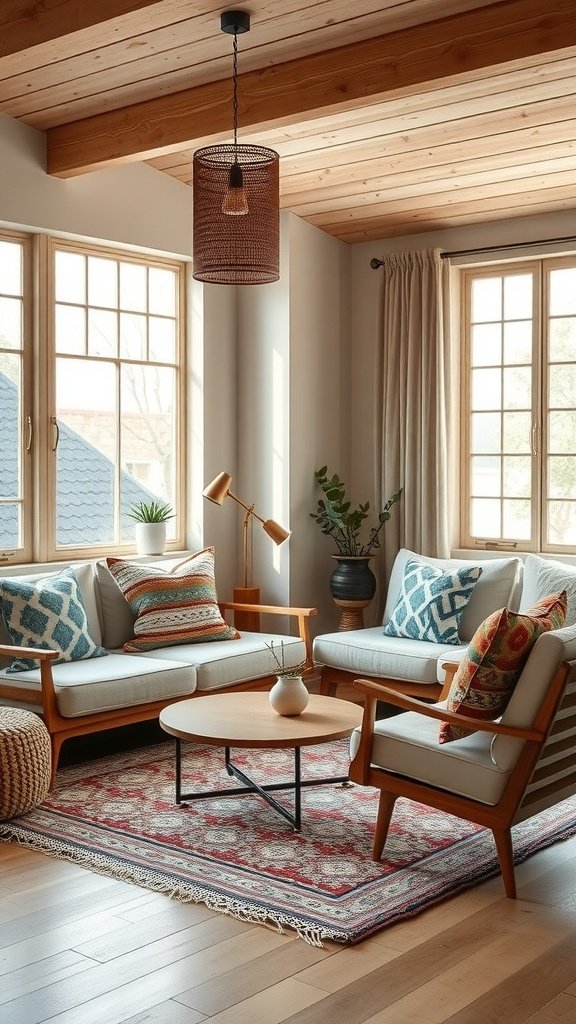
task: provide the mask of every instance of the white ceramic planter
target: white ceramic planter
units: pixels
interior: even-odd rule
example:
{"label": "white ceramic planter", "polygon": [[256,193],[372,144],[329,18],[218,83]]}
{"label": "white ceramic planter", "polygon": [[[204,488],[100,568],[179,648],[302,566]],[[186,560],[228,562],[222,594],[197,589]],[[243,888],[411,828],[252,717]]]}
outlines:
{"label": "white ceramic planter", "polygon": [[269,692],[269,700],[272,707],[277,714],[284,716],[294,716],[300,714],[308,704],[310,696],[301,676],[278,676],[277,681]]}
{"label": "white ceramic planter", "polygon": [[160,555],[164,553],[166,541],[166,525],[163,523],[136,523],[136,545],[138,554],[143,555]]}

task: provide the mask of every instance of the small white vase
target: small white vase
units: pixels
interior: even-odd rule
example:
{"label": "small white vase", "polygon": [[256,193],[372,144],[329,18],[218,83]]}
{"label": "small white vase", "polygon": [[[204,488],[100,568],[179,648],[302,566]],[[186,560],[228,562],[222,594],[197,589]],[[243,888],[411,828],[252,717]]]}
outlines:
{"label": "small white vase", "polygon": [[158,523],[136,523],[136,545],[138,554],[143,555],[160,555],[164,553],[166,541],[166,526],[164,522]]}
{"label": "small white vase", "polygon": [[310,695],[303,681],[301,676],[278,676],[277,681],[269,692],[269,700],[272,707],[277,714],[284,716],[292,716],[299,715],[308,705]]}

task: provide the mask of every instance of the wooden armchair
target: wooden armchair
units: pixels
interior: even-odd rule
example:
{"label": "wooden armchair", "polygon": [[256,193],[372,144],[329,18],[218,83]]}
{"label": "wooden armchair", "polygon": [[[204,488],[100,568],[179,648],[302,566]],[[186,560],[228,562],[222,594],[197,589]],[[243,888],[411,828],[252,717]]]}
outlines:
{"label": "wooden armchair", "polygon": [[[372,856],[375,861],[381,857],[397,797],[406,797],[492,829],[507,897],[516,898],[511,826],[576,793],[576,626],[544,634],[536,642],[504,715],[498,722],[482,722],[446,711],[444,703],[456,665],[446,666],[447,678],[439,703],[430,705],[368,680],[356,679],[354,686],[366,699],[361,729],[352,735],[351,781],[381,789]],[[475,730],[466,738],[440,745],[437,738],[438,728],[443,720]],[[389,702],[407,712],[383,721],[375,721],[377,700]]]}

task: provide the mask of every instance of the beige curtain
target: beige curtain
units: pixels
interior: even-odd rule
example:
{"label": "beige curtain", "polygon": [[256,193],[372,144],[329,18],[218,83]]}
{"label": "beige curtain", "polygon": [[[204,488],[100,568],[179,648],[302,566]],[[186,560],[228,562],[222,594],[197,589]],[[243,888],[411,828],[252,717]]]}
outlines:
{"label": "beige curtain", "polygon": [[382,503],[401,486],[404,490],[401,503],[394,506],[391,521],[385,525],[379,576],[387,579],[395,556],[401,546],[432,556],[449,556],[451,529],[450,519],[449,440],[452,409],[448,295],[449,267],[438,250],[389,254],[378,272],[383,274],[382,330],[376,375],[376,486]]}

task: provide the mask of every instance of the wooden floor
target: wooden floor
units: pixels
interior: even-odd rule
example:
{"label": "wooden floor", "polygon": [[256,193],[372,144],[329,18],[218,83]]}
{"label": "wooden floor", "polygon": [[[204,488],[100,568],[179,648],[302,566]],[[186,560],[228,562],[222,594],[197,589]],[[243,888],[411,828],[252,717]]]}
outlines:
{"label": "wooden floor", "polygon": [[499,877],[349,949],[330,942],[320,950],[297,938],[177,901],[11,844],[0,843],[0,1021],[4,1024],[121,1024],[193,1024],[210,1019],[211,1024],[360,1024],[435,1024],[449,1020],[453,1024],[573,1024],[576,1020],[576,837],[536,855],[518,868],[519,900],[505,899]]}

